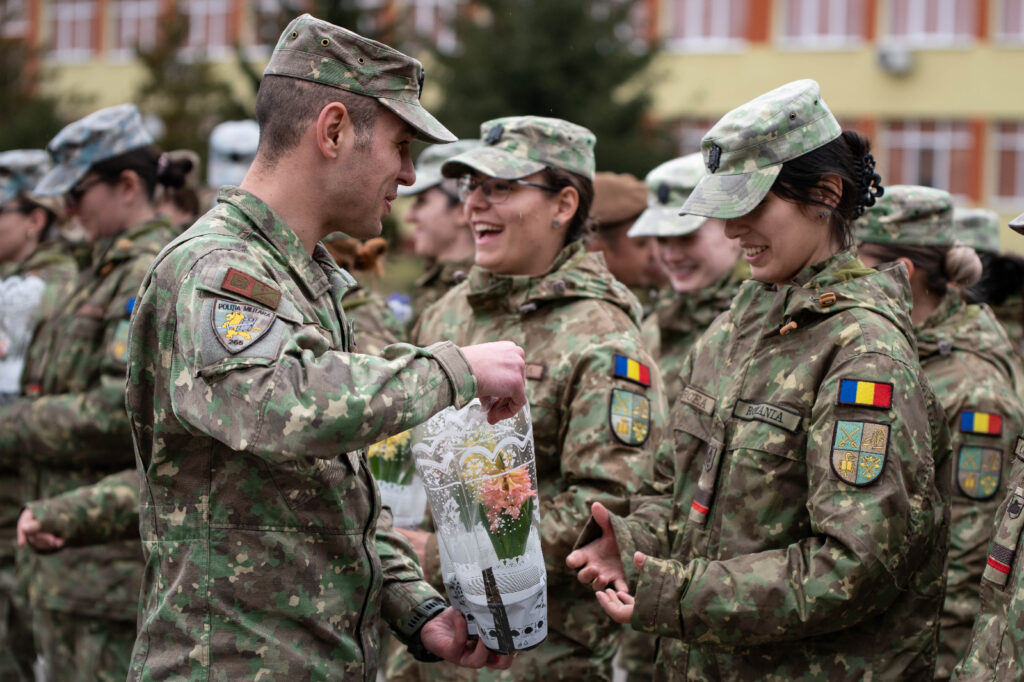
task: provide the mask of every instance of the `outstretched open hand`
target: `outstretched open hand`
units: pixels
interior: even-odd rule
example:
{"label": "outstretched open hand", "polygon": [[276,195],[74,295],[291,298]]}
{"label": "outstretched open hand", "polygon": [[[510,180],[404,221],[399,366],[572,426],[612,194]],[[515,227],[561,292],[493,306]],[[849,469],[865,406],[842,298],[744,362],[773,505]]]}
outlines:
{"label": "outstretched open hand", "polygon": [[566,560],[567,567],[577,570],[577,577],[580,582],[590,585],[596,591],[600,591],[611,585],[618,591],[628,592],[625,574],[620,557],[619,548],[609,518],[609,512],[600,502],[594,502],[591,508],[592,515],[602,532],[601,537],[570,553]]}

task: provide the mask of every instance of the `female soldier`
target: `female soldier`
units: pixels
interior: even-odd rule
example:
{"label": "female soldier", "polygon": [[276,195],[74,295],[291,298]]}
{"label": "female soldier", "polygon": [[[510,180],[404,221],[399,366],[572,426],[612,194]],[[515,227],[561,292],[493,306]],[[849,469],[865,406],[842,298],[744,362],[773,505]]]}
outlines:
{"label": "female soldier", "polygon": [[917,186],[895,186],[857,222],[858,252],[866,265],[874,267],[884,262],[902,261],[909,271],[913,303],[911,318],[914,323],[920,362],[944,410],[952,437],[953,469],[949,559],[945,597],[940,627],[936,679],[948,679],[956,663],[966,651],[973,621],[978,612],[980,582],[992,534],[991,521],[1005,490],[1004,477],[1009,473],[1015,439],[1024,424],[1024,411],[1014,389],[1022,377],[1008,338],[987,305],[966,305],[961,298],[961,288],[976,282],[983,267],[973,249],[955,244],[951,196],[942,190]]}
{"label": "female soldier", "polygon": [[692,345],[718,315],[727,309],[742,280],[750,271],[740,259],[740,243],[725,236],[723,221],[694,215],[680,216],[677,212],[705,172],[701,154],[695,153],[662,164],[650,172],[645,179],[648,189],[648,207],[629,231],[628,237],[654,237],[656,258],[668,276],[672,289],[659,300],[652,315],[645,319],[642,330],[644,341],[658,363],[666,388],[667,403],[671,406],[681,391],[679,370]]}
{"label": "female soldier", "polygon": [[[81,273],[74,289],[37,337],[26,372],[28,398],[0,408],[0,461],[21,463],[29,491],[23,499],[47,498],[92,482],[113,471],[135,467],[124,402],[125,360],[128,324],[136,293],[148,265],[173,234],[166,219],[157,218],[152,198],[156,184],[180,184],[183,174],[177,164],[164,164],[134,105],[121,105],[101,110],[65,127],[48,145],[56,165],[34,189],[41,196],[64,195],[69,212],[77,217],[93,244],[92,266]],[[134,638],[142,554],[137,540],[34,557],[25,571],[34,613],[36,641],[53,680],[124,680]]]}
{"label": "female soldier", "polygon": [[948,535],[948,470],[948,438],[942,414],[916,358],[907,300],[908,283],[902,266],[876,272],[863,266],[851,248],[850,223],[881,192],[866,139],[840,129],[812,80],[784,85],[725,115],[702,140],[702,152],[708,169],[682,211],[726,220],[726,235],[739,241],[752,272],[729,308],[696,343],[682,371],[685,386],[673,412],[677,451],[671,460],[659,458],[656,485],[663,496],[639,501],[629,519],[611,516],[599,504],[579,543],[596,540],[568,557],[580,580],[600,590],[599,601],[615,619],[661,636],[657,673],[667,679],[932,679]]}
{"label": "female soldier", "polygon": [[[624,502],[647,477],[666,420],[661,378],[640,341],[638,302],[625,287],[613,279],[599,255],[587,253],[580,242],[587,225],[594,171],[594,136],[589,130],[560,119],[526,116],[494,119],[482,125],[483,146],[452,158],[442,166],[445,176],[460,178],[460,190],[476,243],[476,264],[467,278],[425,312],[413,334],[416,343],[449,338],[460,344],[502,338],[519,342],[526,350],[528,394],[533,425],[541,508],[541,540],[548,572],[548,639],[536,649],[519,653],[503,680],[610,679],[610,663],[615,650],[618,627],[601,616],[600,608],[563,565],[592,501],[600,500],[624,510]],[[427,570],[437,570],[436,539],[427,559]]]}

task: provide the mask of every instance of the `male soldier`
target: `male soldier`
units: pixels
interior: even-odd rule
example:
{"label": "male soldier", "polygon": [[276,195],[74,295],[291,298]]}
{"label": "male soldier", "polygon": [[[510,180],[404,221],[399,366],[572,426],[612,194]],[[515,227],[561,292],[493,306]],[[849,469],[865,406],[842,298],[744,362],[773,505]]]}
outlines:
{"label": "male soldier", "polygon": [[523,351],[507,341],[460,349],[446,342],[423,349],[401,344],[389,347],[382,358],[348,353],[352,336],[339,302],[354,280],[336,266],[318,240],[336,230],[362,239],[377,235],[399,184],[410,185],[415,178],[408,148],[414,136],[441,143],[455,138],[418,103],[423,67],[405,54],[304,14],[286,27],[270,59],[255,103],[261,138],[257,156],[241,187],[222,189],[216,206],[162,253],[143,282],[133,316],[127,399],[141,478],[141,530],[147,562],[139,624],[129,679],[374,679],[378,661],[377,624],[382,617],[418,658],[506,668],[511,659],[488,655],[481,642],[468,647],[464,620],[423,579],[411,547],[378,518],[380,503],[361,447],[414,426],[448,405],[462,406],[478,394],[489,404],[492,421],[513,415],[525,402]]}

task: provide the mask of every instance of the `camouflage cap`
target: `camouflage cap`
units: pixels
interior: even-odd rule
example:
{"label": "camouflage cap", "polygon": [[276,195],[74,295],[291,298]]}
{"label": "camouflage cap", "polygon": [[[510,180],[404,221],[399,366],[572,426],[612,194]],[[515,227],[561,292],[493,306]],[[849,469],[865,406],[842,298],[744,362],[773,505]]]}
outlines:
{"label": "camouflage cap", "polygon": [[896,185],[886,188],[885,194],[854,223],[854,232],[857,242],[911,246],[945,246],[954,244],[953,215],[953,200],[948,192],[930,187],[911,185]]}
{"label": "camouflage cap", "polygon": [[647,198],[647,208],[627,234],[631,237],[654,236],[666,237],[684,236],[697,230],[708,219],[703,216],[686,214],[680,215],[679,211],[706,172],[702,155],[697,152],[665,162],[649,172],[645,179],[648,193]]}
{"label": "camouflage cap", "polygon": [[961,243],[978,251],[986,251],[994,253],[1000,253],[1000,242],[999,238],[1000,220],[996,212],[986,209],[975,209],[955,207],[953,215],[955,237]]}
{"label": "camouflage cap", "polygon": [[30,195],[41,178],[50,168],[50,158],[44,149],[24,149],[4,152],[0,153],[0,205],[13,199],[20,193]]}
{"label": "camouflage cap", "polygon": [[1024,234],[1024,212],[1011,220],[1008,224],[1010,228],[1019,233]]}
{"label": "camouflage cap", "polygon": [[808,79],[789,83],[758,97],[726,114],[704,137],[701,144],[703,160],[710,174],[703,177],[683,207],[682,213],[725,219],[739,217],[753,210],[770,190],[784,163],[824,145],[840,136],[841,128],[821,97],[818,82]]}
{"label": "camouflage cap", "polygon": [[399,186],[398,191],[399,196],[413,196],[440,184],[444,179],[441,173],[441,167],[446,160],[469,150],[480,146],[480,140],[474,138],[459,140],[451,144],[439,145],[433,145],[425,149],[418,157],[415,165],[416,177],[415,183],[410,186]]}
{"label": "camouflage cap", "polygon": [[388,46],[304,13],[292,21],[281,35],[263,75],[286,76],[322,84],[374,98],[415,129],[420,140],[438,143],[454,142],[457,138],[421,105],[420,100],[424,79],[424,70],[420,62]]}
{"label": "camouflage cap", "polygon": [[484,145],[446,161],[441,168],[444,177],[457,177],[471,170],[496,178],[511,180],[523,178],[550,166],[575,173],[593,181],[595,173],[594,149],[596,142],[594,134],[586,128],[561,119],[532,116],[518,116],[494,119],[481,124],[481,139]]}
{"label": "camouflage cap", "polygon": [[153,144],[154,140],[144,125],[138,109],[132,104],[122,104],[99,110],[64,127],[48,144],[47,149],[55,165],[41,180],[34,190],[36,194],[42,196],[53,196],[65,194],[84,176],[94,164],[115,157],[132,150]]}

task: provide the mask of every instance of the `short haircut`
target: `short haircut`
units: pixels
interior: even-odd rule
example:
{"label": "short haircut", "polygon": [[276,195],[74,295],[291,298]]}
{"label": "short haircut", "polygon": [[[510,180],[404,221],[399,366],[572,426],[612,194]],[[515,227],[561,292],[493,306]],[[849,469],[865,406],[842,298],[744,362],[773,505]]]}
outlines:
{"label": "short haircut", "polygon": [[374,98],[309,81],[285,76],[266,75],[261,82],[255,104],[255,114],[259,129],[258,153],[264,162],[273,164],[298,145],[304,131],[318,116],[324,107],[337,101],[344,105],[353,123],[356,148],[362,148],[369,144],[380,106]]}

